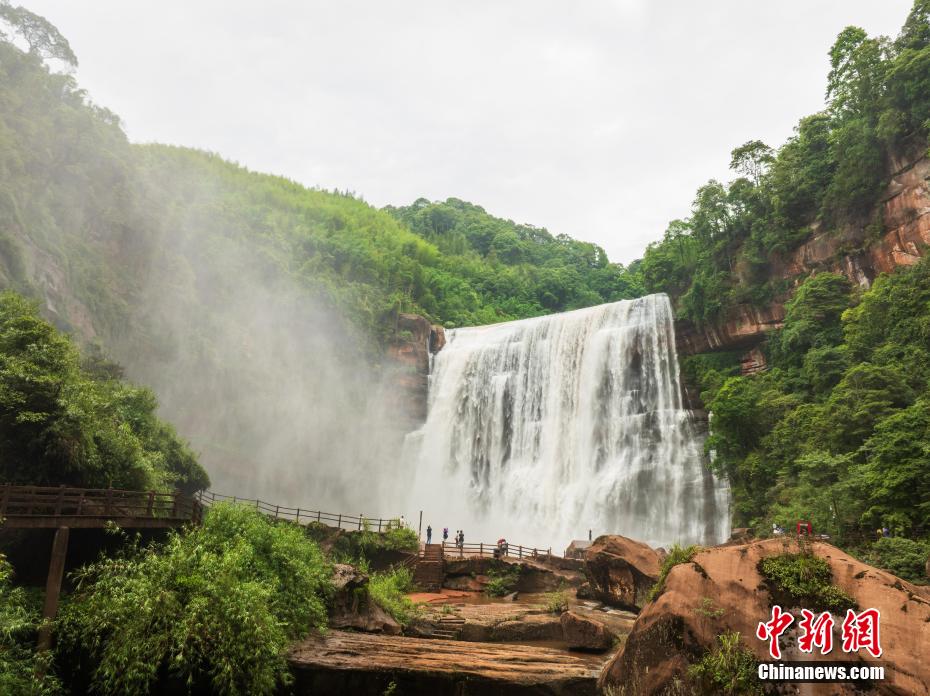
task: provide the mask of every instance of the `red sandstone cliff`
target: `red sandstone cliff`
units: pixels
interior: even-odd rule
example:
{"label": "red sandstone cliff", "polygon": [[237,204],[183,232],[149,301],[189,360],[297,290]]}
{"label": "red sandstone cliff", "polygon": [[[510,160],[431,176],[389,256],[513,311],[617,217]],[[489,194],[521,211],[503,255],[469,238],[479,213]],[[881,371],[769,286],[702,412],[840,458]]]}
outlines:
{"label": "red sandstone cliff", "polygon": [[[901,266],[913,265],[926,253],[930,238],[930,160],[927,155],[926,143],[920,143],[892,161],[890,182],[880,203],[883,232],[879,238],[870,241],[866,225],[850,225],[841,229],[818,232],[786,258],[773,260],[771,271],[772,280],[785,279],[796,285],[806,276],[818,271],[841,272],[855,285],[868,287],[878,274],[892,271]],[[686,321],[676,322],[678,352],[684,355],[720,350],[748,349],[760,342],[767,332],[780,327],[784,318],[784,298],[762,309],[742,305],[735,308],[717,326],[698,328]]]}
{"label": "red sandstone cliff", "polygon": [[396,321],[394,335],[387,348],[387,355],[391,371],[389,396],[398,425],[405,430],[413,430],[425,421],[427,410],[427,400],[430,354],[439,351],[445,344],[445,335],[442,326],[433,325],[424,317],[413,314],[399,314]]}

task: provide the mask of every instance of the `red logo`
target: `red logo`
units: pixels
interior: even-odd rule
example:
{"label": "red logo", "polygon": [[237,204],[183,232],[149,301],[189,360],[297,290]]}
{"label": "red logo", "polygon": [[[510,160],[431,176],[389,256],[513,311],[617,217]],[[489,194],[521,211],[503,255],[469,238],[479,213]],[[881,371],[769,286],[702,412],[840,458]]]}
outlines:
{"label": "red logo", "polygon": [[772,606],[772,617],[770,621],[766,622],[760,622],[757,627],[756,634],[760,640],[769,640],[769,651],[771,656],[775,659],[781,659],[780,646],[779,648],[778,639],[793,622],[795,618],[789,613],[784,613],[779,605]]}
{"label": "red logo", "polygon": [[798,624],[803,631],[798,641],[799,651],[811,654],[814,646],[819,647],[822,654],[827,654],[833,650],[833,638],[832,631],[835,621],[829,612],[824,612],[817,616],[813,612],[803,608],[801,612],[804,618]]}
{"label": "red logo", "polygon": [[[842,624],[842,650],[847,653],[855,653],[864,648],[875,658],[881,657],[883,651],[880,644],[880,611],[871,607],[857,614],[853,609],[848,610]],[[806,609],[801,609],[802,619],[797,623],[801,631],[798,640],[798,649],[804,653],[812,653],[816,646],[824,656],[833,650],[833,631],[835,623],[834,617],[827,611],[817,614]],[[794,622],[794,615],[783,611],[779,605],[773,605],[772,615],[769,621],[759,623],[756,630],[757,639],[769,641],[769,653],[776,660],[782,659],[778,639]]]}
{"label": "red logo", "polygon": [[881,657],[882,651],[879,632],[880,616],[879,609],[869,608],[857,614],[851,609],[848,610],[842,625],[843,642],[842,646],[843,652],[857,652],[864,647],[874,658]]}

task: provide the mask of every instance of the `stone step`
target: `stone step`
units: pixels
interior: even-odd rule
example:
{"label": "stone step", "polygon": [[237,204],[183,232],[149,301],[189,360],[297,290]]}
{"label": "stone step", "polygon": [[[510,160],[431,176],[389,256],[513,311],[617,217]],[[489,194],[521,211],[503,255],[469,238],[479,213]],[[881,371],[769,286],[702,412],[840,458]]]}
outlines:
{"label": "stone step", "polygon": [[444,630],[440,629],[434,629],[431,633],[432,636],[436,638],[447,639],[457,639],[459,631]]}

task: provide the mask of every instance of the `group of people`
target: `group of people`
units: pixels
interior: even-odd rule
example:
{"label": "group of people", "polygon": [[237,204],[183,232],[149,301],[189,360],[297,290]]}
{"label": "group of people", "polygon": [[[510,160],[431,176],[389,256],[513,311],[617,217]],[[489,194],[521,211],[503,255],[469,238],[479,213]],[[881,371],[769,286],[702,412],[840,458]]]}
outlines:
{"label": "group of people", "polygon": [[[464,539],[465,539],[463,530],[457,530],[455,537],[455,545],[459,550],[460,556],[463,552],[464,548]],[[432,541],[432,529],[431,525],[428,525],[426,531],[426,544],[429,545]],[[444,527],[442,533],[443,546],[448,542],[449,535],[449,531],[448,527]]]}
{"label": "group of people", "polygon": [[[508,555],[509,545],[505,538],[500,538],[497,543],[493,553],[495,558],[501,558]],[[457,530],[455,534],[454,543],[460,555],[464,555],[464,542],[465,538],[463,530]],[[428,525],[426,529],[426,545],[432,544],[432,535],[433,531],[431,525]],[[442,541],[444,546],[449,540],[449,531],[448,527],[444,527],[442,531]]]}

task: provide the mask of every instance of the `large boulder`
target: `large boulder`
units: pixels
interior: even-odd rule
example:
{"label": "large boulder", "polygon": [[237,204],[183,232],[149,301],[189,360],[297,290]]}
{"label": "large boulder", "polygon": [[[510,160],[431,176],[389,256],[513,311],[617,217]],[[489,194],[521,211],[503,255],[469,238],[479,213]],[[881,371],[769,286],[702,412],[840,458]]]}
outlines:
{"label": "large boulder", "polygon": [[485,590],[491,579],[486,575],[477,575],[473,576],[469,575],[449,576],[447,575],[443,583],[443,587],[453,590],[460,591],[480,592]]}
{"label": "large boulder", "polygon": [[613,646],[615,635],[602,623],[573,611],[567,611],[562,614],[560,620],[564,641],[573,649],[601,652],[608,650]]}
{"label": "large boulder", "polygon": [[649,590],[656,583],[663,558],[663,554],[643,543],[618,535],[605,535],[597,538],[585,553],[585,572],[590,585],[590,596],[610,605],[636,611],[644,606]]}
{"label": "large boulder", "polygon": [[377,635],[333,630],[319,636],[315,635],[292,646],[287,658],[295,682],[288,690],[296,695],[345,694],[353,696],[382,696],[386,693],[402,694],[406,696],[500,696],[518,694],[525,696],[593,696],[597,695],[596,677],[589,657],[570,654],[566,651],[537,646],[497,643],[471,643],[463,641]]}
{"label": "large boulder", "polygon": [[[758,622],[770,619],[774,597],[757,567],[763,558],[799,551],[795,543],[780,538],[716,547],[697,553],[691,561],[673,567],[666,579],[661,595],[641,611],[620,653],[604,668],[599,685],[629,696],[672,692],[676,685],[688,684],[688,667],[717,646],[717,635],[739,632],[741,646],[759,661],[769,661],[768,644],[754,637]],[[840,649],[843,615],[834,615],[834,650],[826,656],[801,654],[797,648],[799,608],[790,609],[797,618],[780,640],[783,660],[854,661],[884,665],[886,680],[872,685],[879,693],[902,694],[930,694],[930,660],[926,660],[930,636],[930,588],[915,586],[891,574],[865,564],[826,543],[814,542],[809,551],[826,560],[832,570],[833,582],[853,598],[860,609],[875,608],[880,611],[881,658],[874,660],[867,652],[845,653]],[[853,694],[853,684],[810,685],[812,693]]]}
{"label": "large boulder", "polygon": [[540,605],[516,601],[505,603],[501,602],[436,606],[432,605],[425,607],[410,623],[405,629],[405,634],[423,637],[433,637],[451,633],[459,640],[471,642],[500,642],[553,641],[562,640],[562,629],[558,615],[543,611]]}
{"label": "large boulder", "polygon": [[569,558],[548,554],[541,554],[536,560],[541,564],[561,570],[566,570],[573,571],[577,573],[584,573],[584,560],[577,558]]}
{"label": "large boulder", "polygon": [[444,565],[445,579],[442,586],[450,589],[473,590],[484,590],[492,574],[513,573],[516,579],[512,590],[523,593],[542,593],[580,585],[584,578],[579,571],[569,568],[561,568],[549,563],[544,563],[537,559],[519,559],[508,556],[503,559],[498,559],[483,557],[457,558],[447,554]]}
{"label": "large boulder", "polygon": [[335,564],[332,579],[334,590],[329,606],[329,627],[340,629],[352,629],[366,632],[396,635],[401,632],[400,624],[371,599],[368,594],[368,576],[349,564]]}
{"label": "large boulder", "polygon": [[528,641],[547,641],[558,640],[562,638],[562,630],[558,616],[551,614],[528,614],[521,617],[502,621],[492,626],[486,640],[490,642],[516,643]]}

